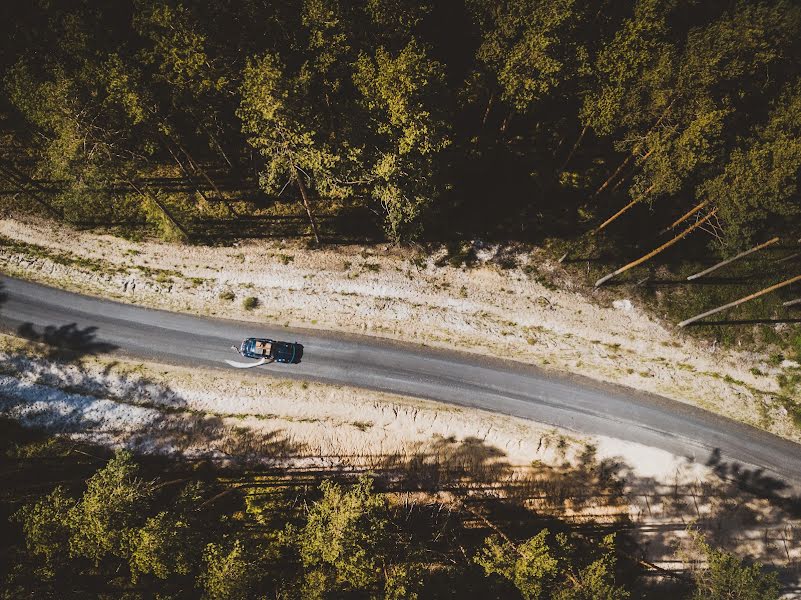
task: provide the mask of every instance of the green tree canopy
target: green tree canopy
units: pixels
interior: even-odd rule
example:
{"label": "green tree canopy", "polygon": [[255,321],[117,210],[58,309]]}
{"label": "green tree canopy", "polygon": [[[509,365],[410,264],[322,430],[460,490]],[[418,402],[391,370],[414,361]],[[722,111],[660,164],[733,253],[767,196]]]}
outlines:
{"label": "green tree canopy", "polygon": [[478,60],[485,65],[497,83],[502,99],[519,112],[525,113],[539,100],[555,94],[556,88],[568,84],[573,77],[587,72],[589,56],[584,44],[589,40],[576,36],[587,16],[587,5],[580,0],[559,0],[555,2],[542,2],[535,0],[509,0],[497,3],[472,2],[471,6],[484,30],[482,41],[477,53]]}
{"label": "green tree canopy", "polygon": [[344,157],[319,136],[314,124],[320,120],[311,115],[309,106],[303,104],[303,97],[298,95],[291,79],[287,77],[278,57],[272,54],[266,54],[248,62],[244,72],[241,91],[242,99],[237,113],[241,120],[244,133],[248,136],[248,142],[264,157],[265,167],[260,176],[260,184],[265,191],[277,194],[285,186],[287,181],[297,179],[299,171],[309,178],[309,183],[321,193],[331,197],[347,197],[350,193],[350,188],[342,183],[336,176]]}
{"label": "green tree canopy", "polygon": [[70,531],[68,517],[76,502],[68,496],[62,487],[57,487],[48,495],[33,503],[24,506],[14,515],[14,519],[19,522],[22,526],[28,551],[44,560],[44,572],[52,577],[56,568],[65,562],[69,549]]}
{"label": "green tree canopy", "polygon": [[207,545],[204,551],[203,557],[205,568],[198,579],[204,593],[203,597],[209,600],[243,600],[252,596],[254,584],[257,578],[256,565],[247,556],[245,548],[241,541],[237,540],[229,545],[212,543]]}
{"label": "green tree canopy", "polygon": [[766,123],[757,129],[754,135],[733,151],[722,173],[701,185],[700,194],[714,199],[726,224],[725,239],[728,247],[735,250],[746,248],[754,237],[772,224],[787,219],[797,219],[801,214],[801,205],[797,200],[801,170],[801,82],[788,85],[774,106]]}
{"label": "green tree canopy", "polygon": [[362,97],[362,101],[369,115],[370,137],[367,144],[372,184],[372,195],[379,201],[385,216],[385,232],[394,241],[413,239],[419,235],[426,211],[442,191],[437,178],[436,155],[450,145],[449,129],[442,117],[440,105],[444,92],[444,73],[440,64],[428,57],[423,47],[412,39],[394,58],[385,48],[378,48],[373,57],[363,53],[355,64],[354,81]]}
{"label": "green tree canopy", "polygon": [[710,547],[700,535],[696,535],[695,544],[707,560],[707,568],[695,572],[695,589],[692,595],[692,600],[778,600],[781,596],[777,577],[775,573],[766,571],[758,564],[747,565],[741,559],[730,553]]}
{"label": "green tree canopy", "polygon": [[358,483],[349,488],[344,488],[338,484],[328,481],[321,483],[322,498],[312,505],[303,528],[297,532],[297,547],[304,567],[321,568],[335,578],[336,582],[352,589],[366,589],[376,584],[381,578],[385,552],[383,548],[387,526],[386,500],[372,491],[372,481],[364,476]]}
{"label": "green tree canopy", "polygon": [[198,542],[189,522],[176,514],[163,511],[147,519],[143,527],[133,532],[130,539],[131,551],[129,562],[132,580],[136,581],[140,574],[149,574],[164,580],[174,575],[188,575],[192,570],[196,558],[193,545]]}
{"label": "green tree canopy", "polygon": [[556,600],[624,600],[630,596],[625,589],[615,584],[615,563],[614,536],[608,536],[596,547],[587,548],[585,543],[579,550],[564,533],[552,537],[547,529],[543,529],[535,536],[517,545],[496,535],[490,536],[474,559],[488,575],[497,575],[513,584],[525,600],[535,600],[549,598]]}
{"label": "green tree canopy", "polygon": [[128,451],[119,451],[108,463],[87,481],[87,488],[80,501],[70,508],[68,520],[71,532],[70,543],[70,554],[88,558],[97,563],[108,555],[126,558],[131,554],[130,540],[144,520],[152,494],[152,484],[141,479],[138,467]]}
{"label": "green tree canopy", "polygon": [[677,50],[668,22],[677,0],[636,0],[633,15],[622,23],[611,41],[604,45],[598,53],[594,68],[596,83],[588,89],[581,112],[582,122],[604,136],[623,128],[628,129],[650,127],[671,102]]}
{"label": "green tree canopy", "polygon": [[484,568],[486,573],[498,575],[512,583],[525,600],[536,600],[542,597],[544,592],[552,587],[559,574],[559,563],[548,543],[549,530],[543,529],[535,536],[516,547],[508,541],[504,540],[498,536],[491,536],[485,540],[484,546],[475,558],[475,562]]}

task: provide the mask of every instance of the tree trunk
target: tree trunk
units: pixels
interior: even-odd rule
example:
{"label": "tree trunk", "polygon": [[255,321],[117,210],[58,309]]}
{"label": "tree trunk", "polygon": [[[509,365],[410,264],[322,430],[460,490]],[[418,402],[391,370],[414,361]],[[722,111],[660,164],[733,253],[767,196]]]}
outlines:
{"label": "tree trunk", "polygon": [[628,178],[628,177],[634,173],[636,168],[643,164],[653,152],[655,149],[651,149],[642,157],[636,161],[632,169],[623,175],[612,188],[610,192],[614,193],[617,191]]}
{"label": "tree trunk", "polygon": [[639,166],[646,162],[647,160],[654,151],[652,147],[646,154],[636,161],[636,166]]}
{"label": "tree trunk", "polygon": [[177,140],[173,140],[177,147],[182,152],[189,162],[193,169],[200,173],[213,190],[217,198],[224,203],[230,215],[236,217],[238,215],[229,202],[225,199],[217,186],[207,173],[193,158],[186,148]]}
{"label": "tree trunk", "polygon": [[597,233],[603,229],[627,211],[633,206],[638,203],[647,196],[648,193],[653,189],[654,185],[651,185],[641,194],[625,206],[595,229],[592,233]]}
{"label": "tree trunk", "polygon": [[584,126],[577,140],[566,158],[562,164],[559,170],[560,174],[564,171],[574,154],[580,145],[588,129],[588,126]]}
{"label": "tree trunk", "polygon": [[482,128],[485,127],[495,98],[494,92],[491,92],[484,113],[482,121]]}
{"label": "tree trunk", "polygon": [[783,302],[782,306],[784,307],[788,307],[796,305],[801,304],[801,298],[785,302]]}
{"label": "tree trunk", "polygon": [[697,279],[706,275],[741,258],[745,257],[779,241],[779,237],[775,237],[770,240],[754,247],[746,251],[740,253],[733,257],[718,263],[707,269],[695,274],[688,276],[686,280],[692,280]]}
{"label": "tree trunk", "polygon": [[219,142],[216,137],[209,129],[204,123],[200,122],[200,125],[211,141],[224,161],[228,164],[229,168],[233,169],[234,168],[232,163]]}
{"label": "tree trunk", "polygon": [[723,305],[700,314],[685,320],[679,323],[679,327],[684,327],[689,324],[727,309],[732,308],[744,303],[801,280],[801,274],[763,289],[755,293],[751,294],[733,302]]}
{"label": "tree trunk", "polygon": [[185,179],[202,198],[207,205],[209,204],[209,199],[206,195],[195,182],[192,174],[190,174],[187,168],[174,152],[166,137],[160,136],[162,140],[162,143],[172,157],[174,161],[179,167],[184,176]]}
{"label": "tree trunk", "polygon": [[[593,198],[599,195],[617,176],[631,160],[639,149],[642,144],[638,143],[634,147],[631,152],[615,171],[593,195]],[[654,124],[646,133],[643,137],[644,138],[659,126],[669,112],[676,100],[674,97]],[[651,149],[640,162],[644,161],[654,151]]]}
{"label": "tree trunk", "polygon": [[[31,199],[45,208],[48,213],[57,218],[64,218],[64,213],[60,209],[56,209],[43,199],[26,188],[26,183],[21,175],[17,173],[6,165],[0,165],[0,172],[7,181],[13,186],[18,187],[20,191]],[[29,184],[35,187],[39,187],[37,183],[30,180]]]}
{"label": "tree trunk", "polygon": [[307,214],[311,224],[314,237],[317,244],[320,245],[321,241],[320,240],[318,225],[311,209],[310,202],[306,188],[294,165],[292,165],[292,173],[296,183],[300,191]]}
{"label": "tree trunk", "polygon": [[610,184],[628,164],[634,156],[634,152],[640,147],[638,147],[627,156],[625,160],[621,163],[611,176],[598,188],[592,196],[592,199],[596,197],[606,189]]}
{"label": "tree trunk", "polygon": [[709,220],[718,211],[714,208],[710,213],[672,239],[651,252],[638,259],[627,264],[613,272],[601,278],[595,283],[595,287],[598,287],[613,277],[645,262],[682,239],[694,230]]}
{"label": "tree trunk", "polygon": [[801,253],[795,253],[788,256],[782,258],[775,261],[775,263],[780,263],[788,261],[801,255]]}
{"label": "tree trunk", "polygon": [[624,173],[611,189],[611,193],[616,193],[623,184],[628,179],[630,175],[634,173],[634,168],[630,172]]}
{"label": "tree trunk", "polygon": [[700,210],[709,203],[709,199],[703,201],[697,205],[678,219],[671,224],[671,225],[660,231],[659,236],[671,230],[686,220],[694,214]]}
{"label": "tree trunk", "polygon": [[183,236],[188,239],[190,237],[188,232],[183,225],[180,224],[166,207],[166,206],[162,204],[154,194],[145,188],[143,189],[138,186],[130,179],[125,179],[125,182],[129,184],[140,196],[147,200],[151,200],[173,226],[180,231]]}
{"label": "tree trunk", "polygon": [[508,126],[514,114],[514,111],[510,111],[509,113],[502,123],[500,130],[501,133],[505,133]]}

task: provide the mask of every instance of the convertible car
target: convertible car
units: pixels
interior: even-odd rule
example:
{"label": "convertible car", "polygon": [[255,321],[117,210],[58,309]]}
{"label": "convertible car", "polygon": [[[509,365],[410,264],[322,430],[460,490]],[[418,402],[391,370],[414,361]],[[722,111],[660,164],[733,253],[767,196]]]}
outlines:
{"label": "convertible car", "polygon": [[240,346],[239,351],[242,356],[255,359],[260,359],[271,360],[276,362],[292,364],[299,363],[303,354],[303,346],[296,342],[287,342],[256,338],[246,338]]}

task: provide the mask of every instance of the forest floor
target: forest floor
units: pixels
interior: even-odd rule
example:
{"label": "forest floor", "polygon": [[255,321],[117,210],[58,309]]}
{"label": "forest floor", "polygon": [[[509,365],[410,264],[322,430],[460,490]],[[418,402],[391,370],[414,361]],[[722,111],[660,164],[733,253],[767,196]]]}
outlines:
{"label": "forest floor", "polygon": [[[311,251],[298,241],[243,240],[230,247],[191,246],[152,241],[131,241],[27,217],[0,219],[0,268],[6,273],[71,290],[158,308],[265,323],[366,334],[470,352],[493,355],[624,385],[686,402],[801,442],[801,415],[787,384],[800,376],[797,362],[758,353],[722,347],[696,338],[659,319],[617,287],[587,292],[545,251],[518,252],[512,258],[497,246],[475,245],[469,262],[443,248],[432,255],[388,246],[331,246]],[[244,299],[257,298],[258,306],[247,310]]]}

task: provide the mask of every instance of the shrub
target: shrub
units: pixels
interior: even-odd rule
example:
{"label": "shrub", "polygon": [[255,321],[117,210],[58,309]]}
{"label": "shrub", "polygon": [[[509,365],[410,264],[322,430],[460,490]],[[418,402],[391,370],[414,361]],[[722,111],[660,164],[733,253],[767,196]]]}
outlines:
{"label": "shrub", "polygon": [[248,296],[243,301],[243,306],[245,310],[253,310],[259,306],[259,302],[258,298],[252,296]]}
{"label": "shrub", "polygon": [[235,298],[235,294],[230,290],[224,290],[219,294],[219,298],[222,300],[229,301],[233,301]]}

